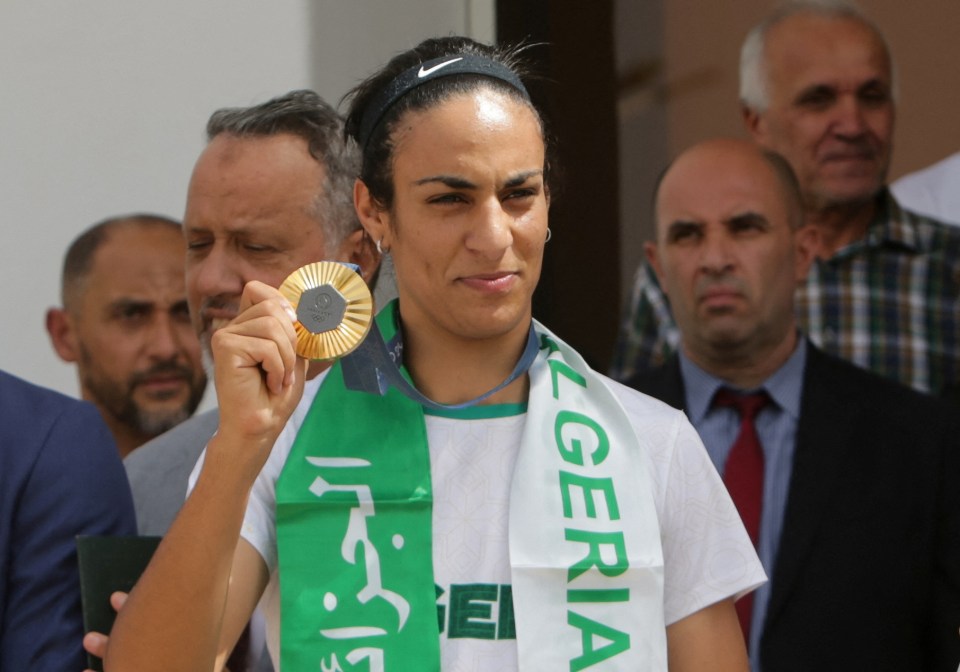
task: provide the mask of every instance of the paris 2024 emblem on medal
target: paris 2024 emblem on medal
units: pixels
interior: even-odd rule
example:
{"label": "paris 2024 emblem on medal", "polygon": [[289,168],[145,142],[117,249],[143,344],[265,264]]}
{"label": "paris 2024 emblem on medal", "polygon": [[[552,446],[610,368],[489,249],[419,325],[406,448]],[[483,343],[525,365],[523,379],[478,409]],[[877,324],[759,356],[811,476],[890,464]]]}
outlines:
{"label": "paris 2024 emblem on medal", "polygon": [[305,265],[286,278],[279,290],[295,309],[297,316],[295,327],[297,338],[297,353],[302,357],[313,360],[335,360],[352,352],[365,338],[371,327],[373,316],[373,297],[361,276],[350,266],[338,262],[322,261]]}

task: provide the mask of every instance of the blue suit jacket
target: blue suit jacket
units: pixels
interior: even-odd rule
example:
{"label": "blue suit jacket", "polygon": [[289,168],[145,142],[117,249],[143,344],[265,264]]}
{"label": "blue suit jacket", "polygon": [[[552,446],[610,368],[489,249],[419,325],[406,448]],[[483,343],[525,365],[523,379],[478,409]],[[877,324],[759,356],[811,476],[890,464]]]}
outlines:
{"label": "blue suit jacket", "polygon": [[94,406],[33,385],[0,371],[0,670],[78,671],[87,666],[82,646],[83,632],[75,536],[82,534],[136,534],[131,494],[114,441]]}

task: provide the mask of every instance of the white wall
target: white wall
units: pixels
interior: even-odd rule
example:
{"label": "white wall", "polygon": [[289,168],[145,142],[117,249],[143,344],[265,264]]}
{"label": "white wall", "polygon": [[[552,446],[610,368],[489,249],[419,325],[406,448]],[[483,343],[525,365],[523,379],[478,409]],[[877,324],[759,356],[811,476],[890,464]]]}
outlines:
{"label": "white wall", "polygon": [[270,2],[247,0],[167,0],[151,3],[122,0],[87,0],[75,3],[44,0],[5,0],[0,5],[0,208],[0,369],[75,396],[77,387],[74,369],[55,357],[43,325],[45,309],[59,302],[59,276],[64,250],[78,233],[101,218],[134,211],[152,211],[180,218],[191,167],[203,146],[203,129],[209,113],[220,106],[252,104],[295,88],[314,88],[332,103],[388,57],[430,35],[465,33],[487,42],[493,38],[493,0],[282,0]]}

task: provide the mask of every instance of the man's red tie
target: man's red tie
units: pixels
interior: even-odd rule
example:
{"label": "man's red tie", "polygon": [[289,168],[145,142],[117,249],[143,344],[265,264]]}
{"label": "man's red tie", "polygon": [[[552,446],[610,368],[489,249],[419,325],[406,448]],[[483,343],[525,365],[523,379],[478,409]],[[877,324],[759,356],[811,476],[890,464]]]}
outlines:
{"label": "man's red tie", "polygon": [[[734,407],[741,418],[740,428],[724,466],[723,477],[726,486],[739,512],[745,527],[755,547],[758,543],[763,494],[764,457],[754,421],[760,410],[770,403],[770,397],[763,391],[747,394],[740,394],[726,388],[720,388],[714,397],[713,406]],[[736,601],[736,609],[745,638],[749,643],[753,601],[753,594],[751,593]]]}

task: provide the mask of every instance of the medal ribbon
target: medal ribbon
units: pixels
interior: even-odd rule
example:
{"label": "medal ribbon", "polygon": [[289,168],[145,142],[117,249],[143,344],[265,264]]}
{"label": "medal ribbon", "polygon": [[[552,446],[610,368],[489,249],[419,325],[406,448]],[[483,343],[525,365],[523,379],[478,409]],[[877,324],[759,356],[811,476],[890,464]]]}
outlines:
{"label": "medal ribbon", "polygon": [[421,393],[401,374],[403,348],[402,333],[396,323],[391,325],[392,336],[385,340],[378,326],[380,322],[379,317],[362,343],[353,352],[341,359],[344,383],[348,389],[383,395],[392,387],[422,406],[434,410],[458,410],[476,405],[504,388],[526,373],[538,354],[538,341],[532,323],[523,353],[509,376],[502,383],[478,397],[462,403],[449,405],[435,402]]}

